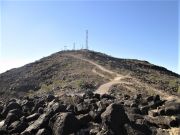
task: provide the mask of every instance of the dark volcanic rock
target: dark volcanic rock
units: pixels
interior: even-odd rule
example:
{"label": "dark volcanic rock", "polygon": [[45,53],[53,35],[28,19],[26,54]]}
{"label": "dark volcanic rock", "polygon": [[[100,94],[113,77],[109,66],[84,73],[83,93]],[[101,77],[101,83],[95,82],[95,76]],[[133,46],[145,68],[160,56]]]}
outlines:
{"label": "dark volcanic rock", "polygon": [[27,123],[23,121],[16,121],[14,122],[8,127],[9,133],[13,134],[14,133],[20,133],[24,131],[28,126],[28,123]]}
{"label": "dark volcanic rock", "polygon": [[104,111],[101,115],[102,121],[103,126],[108,129],[112,131],[115,134],[125,134],[126,132],[124,128],[123,129],[124,125],[124,124],[129,122],[128,118],[122,105],[118,104],[113,104],[115,103],[111,104],[106,108],[105,113]]}
{"label": "dark volcanic rock", "polygon": [[50,93],[47,97],[47,102],[50,102],[55,99],[55,96],[51,94]]}
{"label": "dark volcanic rock", "polygon": [[71,113],[58,113],[60,114],[56,114],[52,119],[51,117],[50,123],[51,124],[49,124],[52,130],[53,134],[54,135],[66,135],[71,134],[77,132],[80,128],[80,121]]}
{"label": "dark volcanic rock", "polygon": [[37,133],[35,134],[38,135],[52,135],[50,131],[46,129],[42,128],[44,129],[39,129]]}
{"label": "dark volcanic rock", "polygon": [[90,111],[90,107],[89,104],[88,104],[84,102],[82,103],[81,103],[76,106],[77,108],[77,114],[85,114],[89,112]]}
{"label": "dark volcanic rock", "polygon": [[34,122],[34,123],[29,126],[22,134],[23,135],[25,135],[29,133],[32,134],[36,133],[40,128],[44,128],[48,126],[49,119],[51,118],[53,113],[51,112],[49,113],[48,113],[40,115],[40,117],[35,121]]}
{"label": "dark volcanic rock", "polygon": [[4,106],[4,109],[2,113],[2,114],[5,118],[6,116],[10,110],[16,109],[17,110],[21,110],[22,109],[20,105],[18,103],[14,102],[10,102],[5,108]]}
{"label": "dark volcanic rock", "polygon": [[8,127],[10,125],[14,122],[18,120],[19,119],[17,115],[16,117],[16,115],[12,113],[8,113],[8,114],[5,120],[5,125]]}
{"label": "dark volcanic rock", "polygon": [[55,97],[51,95],[39,97],[17,99],[13,99],[5,103],[0,103],[2,114],[2,118],[0,115],[0,135],[69,135],[67,134],[76,135],[153,135],[157,134],[159,135],[164,134],[163,130],[169,131],[174,127],[178,128],[180,125],[180,115],[179,117],[180,103],[173,101],[162,101],[158,95],[147,98],[140,94],[131,97],[124,92],[125,96],[121,95],[121,98],[116,98],[108,94],[100,95],[89,92],[84,95],[84,97],[77,95],[72,96],[64,95],[61,97]]}
{"label": "dark volcanic rock", "polygon": [[27,117],[26,118],[27,123],[28,122],[37,120],[39,118],[40,114],[39,113],[35,113],[31,115]]}

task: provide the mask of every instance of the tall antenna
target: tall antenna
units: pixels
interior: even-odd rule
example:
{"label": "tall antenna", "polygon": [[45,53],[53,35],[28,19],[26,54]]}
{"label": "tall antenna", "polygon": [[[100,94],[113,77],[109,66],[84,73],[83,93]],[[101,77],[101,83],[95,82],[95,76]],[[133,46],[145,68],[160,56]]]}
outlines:
{"label": "tall antenna", "polygon": [[64,49],[65,50],[67,50],[67,46],[65,44]]}
{"label": "tall antenna", "polygon": [[88,51],[88,30],[86,30],[86,48]]}
{"label": "tall antenna", "polygon": [[75,50],[75,41],[73,44],[73,50]]}

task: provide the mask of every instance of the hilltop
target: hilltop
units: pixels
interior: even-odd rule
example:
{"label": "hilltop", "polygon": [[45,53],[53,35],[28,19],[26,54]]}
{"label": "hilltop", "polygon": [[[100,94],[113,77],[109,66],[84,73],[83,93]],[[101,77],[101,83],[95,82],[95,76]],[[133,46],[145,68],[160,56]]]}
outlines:
{"label": "hilltop", "polygon": [[[90,90],[94,91],[98,89],[105,89],[104,92],[109,92],[113,93],[113,91],[120,94],[124,91],[128,91],[132,93],[138,92],[150,95],[157,94],[158,91],[163,94],[174,95],[176,96],[179,95],[180,75],[172,72],[163,67],[156,66],[146,61],[142,61],[133,59],[125,59],[115,58],[102,53],[86,50],[79,50],[75,51],[61,51],[48,56],[19,68],[12,69],[4,73],[0,74],[0,93],[1,97],[17,97],[25,95],[29,95],[51,93],[56,93],[60,94],[65,93],[79,93],[87,91],[85,90]],[[106,86],[101,86],[104,84]]]}
{"label": "hilltop", "polygon": [[10,70],[4,73],[0,74],[0,135],[12,135],[16,134],[25,135],[109,135],[179,135],[180,117],[180,103],[179,96],[180,76],[170,71],[165,68],[154,65],[146,61],[142,61],[133,59],[124,59],[116,58],[97,52],[86,50],[80,50],[76,51],[64,51],[58,52],[22,67]]}

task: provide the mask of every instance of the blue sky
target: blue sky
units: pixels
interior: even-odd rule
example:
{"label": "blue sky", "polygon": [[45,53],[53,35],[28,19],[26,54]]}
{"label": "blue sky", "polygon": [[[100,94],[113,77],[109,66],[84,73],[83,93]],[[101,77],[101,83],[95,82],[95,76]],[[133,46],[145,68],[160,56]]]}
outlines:
{"label": "blue sky", "polygon": [[69,50],[73,48],[73,43],[76,42],[76,48],[80,49],[82,45],[85,46],[85,30],[89,29],[89,47],[93,50],[109,54],[109,55],[121,58],[131,58],[135,59],[146,60],[154,64],[160,65],[165,67],[172,71],[180,73],[180,65],[178,66],[178,60],[180,57],[178,51],[178,37],[179,39],[178,30],[178,0],[132,0],[126,1],[120,0],[112,1],[108,0],[104,1],[66,1],[58,0],[54,1],[32,0],[1,0],[0,7],[1,16],[0,27],[1,32],[0,39],[1,40],[0,47],[0,73],[8,69],[21,66],[27,63],[32,62],[43,57],[63,49],[66,44]]}

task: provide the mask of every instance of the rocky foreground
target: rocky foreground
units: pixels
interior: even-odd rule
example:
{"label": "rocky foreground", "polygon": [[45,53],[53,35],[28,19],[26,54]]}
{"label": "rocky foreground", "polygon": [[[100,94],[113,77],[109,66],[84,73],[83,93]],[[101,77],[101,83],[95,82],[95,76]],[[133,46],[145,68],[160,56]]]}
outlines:
{"label": "rocky foreground", "polygon": [[83,96],[75,95],[71,96],[67,95],[63,95],[59,97],[55,97],[54,95],[38,96],[32,98],[26,97],[19,99],[12,99],[5,103],[0,101],[0,135],[67,135],[71,134],[72,135],[152,135],[156,134],[160,135],[173,134],[171,133],[178,134],[178,128],[180,125],[180,104],[173,101],[167,101],[163,100],[157,95],[144,98],[141,94],[135,95],[131,97],[128,95],[124,95],[121,99],[117,99],[111,95],[105,94],[104,95],[94,94],[91,92],[86,92]]}

